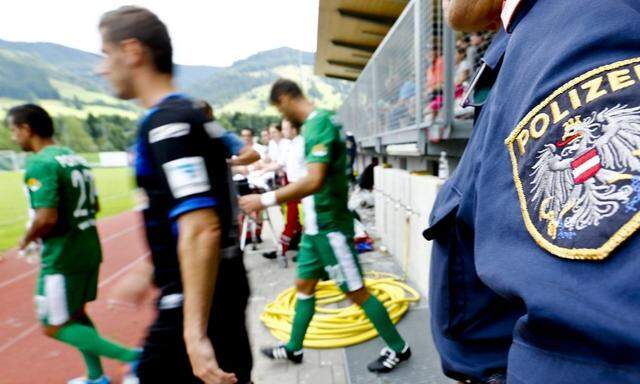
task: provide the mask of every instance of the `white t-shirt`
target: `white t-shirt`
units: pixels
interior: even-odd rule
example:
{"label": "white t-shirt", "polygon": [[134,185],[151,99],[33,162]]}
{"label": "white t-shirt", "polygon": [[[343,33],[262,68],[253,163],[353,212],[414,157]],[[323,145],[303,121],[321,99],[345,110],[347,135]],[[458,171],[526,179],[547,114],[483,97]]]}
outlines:
{"label": "white t-shirt", "polygon": [[300,179],[306,175],[307,171],[304,153],[305,149],[304,139],[301,135],[297,135],[294,139],[290,140],[290,144],[287,149],[283,157],[284,159],[283,165],[289,182],[294,182]]}
{"label": "white t-shirt", "polygon": [[258,143],[254,143],[252,146],[252,150],[253,148],[259,155],[261,159],[262,159],[266,158],[268,152],[268,148],[267,147],[263,145]]}
{"label": "white t-shirt", "polygon": [[275,142],[275,140],[270,140],[268,144],[267,153],[267,157],[271,159],[273,161],[277,163],[280,155],[280,147],[279,143]]}

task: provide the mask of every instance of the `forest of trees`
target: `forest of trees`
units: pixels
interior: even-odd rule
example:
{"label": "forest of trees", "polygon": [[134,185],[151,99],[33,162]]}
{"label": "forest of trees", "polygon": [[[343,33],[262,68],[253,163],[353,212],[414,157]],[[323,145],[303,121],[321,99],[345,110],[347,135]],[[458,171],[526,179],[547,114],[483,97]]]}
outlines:
{"label": "forest of trees", "polygon": [[[54,117],[54,121],[56,132],[55,137],[58,143],[69,147],[78,152],[123,151],[134,144],[137,125],[137,121],[119,116],[95,116],[90,113],[86,119],[68,116]],[[251,115],[240,113],[222,115],[217,118],[218,122],[230,131],[237,132],[242,128],[249,127],[258,130],[267,126],[271,123],[278,121],[278,117],[272,116]],[[0,124],[0,150],[20,150],[12,141],[10,133],[4,120]]]}

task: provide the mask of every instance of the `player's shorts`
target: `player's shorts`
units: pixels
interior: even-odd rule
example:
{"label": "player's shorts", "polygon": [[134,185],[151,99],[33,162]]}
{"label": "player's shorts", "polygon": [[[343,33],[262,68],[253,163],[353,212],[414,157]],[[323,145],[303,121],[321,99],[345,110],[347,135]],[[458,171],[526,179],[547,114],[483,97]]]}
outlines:
{"label": "player's shorts", "polygon": [[361,267],[359,262],[352,235],[348,231],[335,230],[331,231],[322,231],[315,235],[304,234],[300,243],[297,259],[297,274],[299,279],[323,279],[330,278],[338,285],[343,292],[352,292],[364,287]]}
{"label": "player's shorts", "polygon": [[[245,322],[245,312],[249,295],[249,286],[242,258],[237,257],[233,259],[222,259],[219,270],[209,321],[208,335],[214,348],[218,364],[223,371],[235,373],[239,384],[251,384],[252,354]],[[182,293],[175,292],[163,292],[158,300],[158,314],[156,320],[149,328],[137,371],[140,384],[173,383],[188,384],[199,384],[203,382],[194,376],[183,338],[183,318]]]}
{"label": "player's shorts", "polygon": [[35,301],[37,317],[44,325],[58,326],[63,324],[70,320],[85,304],[96,299],[99,271],[99,265],[96,268],[85,272],[72,274],[40,271],[37,281]]}

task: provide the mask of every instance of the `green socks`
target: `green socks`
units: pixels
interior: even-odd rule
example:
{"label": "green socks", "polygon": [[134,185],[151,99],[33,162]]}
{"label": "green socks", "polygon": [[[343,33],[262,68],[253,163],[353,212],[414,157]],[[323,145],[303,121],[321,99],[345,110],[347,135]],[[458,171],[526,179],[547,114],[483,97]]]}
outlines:
{"label": "green socks", "polygon": [[316,300],[315,295],[307,296],[298,292],[290,340],[286,347],[287,350],[292,351],[297,351],[302,349],[305,335],[308,327],[311,321],[315,311],[315,306]]}
{"label": "green socks", "polygon": [[80,350],[81,353],[85,362],[87,369],[87,375],[88,379],[93,380],[100,378],[104,374],[103,370],[99,356]]}
{"label": "green socks", "polygon": [[[102,338],[93,327],[75,322],[66,325],[60,329],[55,337],[58,340],[73,346],[81,351],[83,355],[87,354],[96,356],[103,356],[125,362],[131,362],[135,360],[139,357],[139,351],[125,347]],[[92,364],[96,361],[93,359]]]}
{"label": "green socks", "polygon": [[365,313],[389,348],[397,352],[401,352],[404,348],[406,344],[391,321],[387,311],[383,304],[372,294],[361,306]]}

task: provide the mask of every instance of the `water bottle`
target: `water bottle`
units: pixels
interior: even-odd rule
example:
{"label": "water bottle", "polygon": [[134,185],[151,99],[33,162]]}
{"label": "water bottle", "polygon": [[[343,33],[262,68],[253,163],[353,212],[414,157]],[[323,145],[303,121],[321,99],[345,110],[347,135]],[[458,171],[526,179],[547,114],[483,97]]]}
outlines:
{"label": "water bottle", "polygon": [[449,168],[446,151],[442,151],[440,154],[438,170],[438,178],[442,180],[446,180],[449,176]]}

